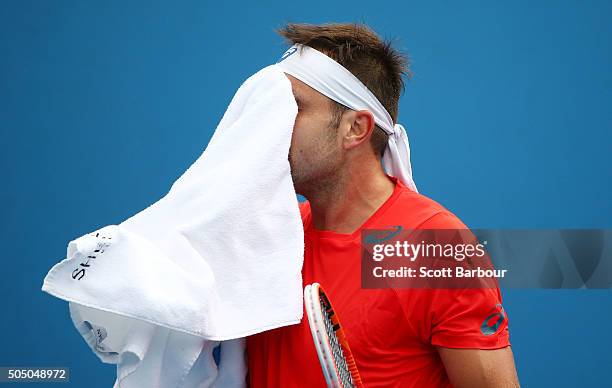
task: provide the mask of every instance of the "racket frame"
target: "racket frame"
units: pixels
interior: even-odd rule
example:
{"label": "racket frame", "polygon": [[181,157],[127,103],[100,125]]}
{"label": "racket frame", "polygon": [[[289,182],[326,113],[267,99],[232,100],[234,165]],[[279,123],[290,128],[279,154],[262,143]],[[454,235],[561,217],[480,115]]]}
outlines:
{"label": "racket frame", "polygon": [[318,283],[314,283],[305,287],[304,292],[304,301],[310,329],[327,385],[334,388],[345,388],[339,378],[339,374],[337,366],[333,356],[330,340],[326,330],[321,303],[321,298],[324,298],[324,303],[328,305],[327,311],[330,318],[335,315],[335,319],[332,319],[332,324],[339,327],[334,329],[337,338],[341,346],[343,354],[355,387],[363,387],[353,356],[345,337],[344,331],[324,289]]}

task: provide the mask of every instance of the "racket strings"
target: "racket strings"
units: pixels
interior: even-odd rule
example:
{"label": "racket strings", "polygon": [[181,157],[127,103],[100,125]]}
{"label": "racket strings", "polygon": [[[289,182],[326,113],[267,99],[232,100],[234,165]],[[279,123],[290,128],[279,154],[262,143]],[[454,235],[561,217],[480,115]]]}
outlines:
{"label": "racket strings", "polygon": [[354,384],[352,376],[348,366],[346,360],[342,347],[336,333],[339,327],[339,324],[334,324],[332,320],[333,310],[328,310],[329,306],[328,302],[321,297],[320,303],[322,308],[321,308],[324,319],[325,328],[330,341],[335,365],[337,370],[343,387],[354,387]]}

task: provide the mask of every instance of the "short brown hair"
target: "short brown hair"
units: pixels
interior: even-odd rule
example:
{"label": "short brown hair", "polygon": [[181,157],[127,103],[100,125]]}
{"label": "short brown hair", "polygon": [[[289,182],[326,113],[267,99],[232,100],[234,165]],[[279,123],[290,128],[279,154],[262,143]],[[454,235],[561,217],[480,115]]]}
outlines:
{"label": "short brown hair", "polygon": [[[397,119],[399,99],[404,87],[403,75],[411,77],[408,57],[393,48],[390,41],[383,40],[372,30],[363,24],[349,23],[337,23],[317,25],[309,24],[296,24],[290,23],[276,31],[291,44],[297,43],[309,46],[324,53],[347,69],[354,75],[375,95],[391,116],[395,123]],[[371,139],[372,148],[377,155],[382,156],[388,140],[386,133],[380,128],[376,126]],[[332,121],[337,128],[341,114],[349,108],[335,102]]]}

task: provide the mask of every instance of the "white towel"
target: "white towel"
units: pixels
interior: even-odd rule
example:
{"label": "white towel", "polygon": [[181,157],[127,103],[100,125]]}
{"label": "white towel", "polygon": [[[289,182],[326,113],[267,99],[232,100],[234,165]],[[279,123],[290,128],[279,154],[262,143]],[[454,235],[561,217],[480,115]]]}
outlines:
{"label": "white towel", "polygon": [[[243,386],[246,372],[243,337],[263,331],[299,322],[302,317],[301,269],[303,260],[303,230],[297,201],[290,174],[288,154],[297,108],[288,78],[275,64],[263,69],[244,82],[232,100],[205,151],[172,186],[167,195],[152,205],[118,225],[107,226],[69,242],[66,258],[51,269],[44,280],[42,290],[68,301],[73,323],[102,362],[118,364],[116,387],[178,387]],[[212,356],[212,350],[221,340],[221,361],[218,370]]]}

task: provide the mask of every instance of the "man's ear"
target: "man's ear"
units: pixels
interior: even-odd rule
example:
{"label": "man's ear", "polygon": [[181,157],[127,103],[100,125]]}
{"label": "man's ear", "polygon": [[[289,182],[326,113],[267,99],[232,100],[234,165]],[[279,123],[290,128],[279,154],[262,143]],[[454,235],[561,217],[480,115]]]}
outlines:
{"label": "man's ear", "polygon": [[365,142],[369,141],[373,130],[375,126],[375,121],[372,113],[366,110],[354,111],[351,110],[346,112],[343,118],[344,125],[342,126],[347,129],[343,136],[342,142],[345,149],[353,148]]}

